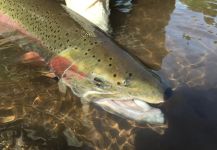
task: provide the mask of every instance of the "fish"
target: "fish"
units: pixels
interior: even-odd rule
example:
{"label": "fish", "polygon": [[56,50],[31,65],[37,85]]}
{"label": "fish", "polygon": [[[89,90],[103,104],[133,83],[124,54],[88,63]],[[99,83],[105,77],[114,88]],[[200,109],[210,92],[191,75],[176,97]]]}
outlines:
{"label": "fish", "polygon": [[[80,97],[83,104],[88,103],[93,103],[99,106],[106,111],[115,115],[140,122],[163,122],[163,115],[158,109],[146,105],[151,104],[158,104],[164,102],[164,93],[167,88],[160,77],[154,72],[143,65],[139,60],[135,58],[94,25],[81,16],[54,0],[0,0],[0,22],[33,39],[37,43],[41,44],[44,49],[36,51],[47,61],[50,68],[59,79],[59,84],[69,87],[76,96]],[[153,114],[149,112],[153,112],[154,119],[149,119]]]}

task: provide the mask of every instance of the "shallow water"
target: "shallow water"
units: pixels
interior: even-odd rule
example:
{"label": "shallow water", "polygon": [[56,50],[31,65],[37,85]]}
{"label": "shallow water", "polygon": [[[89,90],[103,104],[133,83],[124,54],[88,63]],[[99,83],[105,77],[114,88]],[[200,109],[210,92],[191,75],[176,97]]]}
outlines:
{"label": "shallow water", "polygon": [[[128,51],[141,59],[144,64],[157,71],[174,90],[172,97],[161,107],[167,119],[167,124],[161,125],[138,124],[109,114],[94,105],[89,106],[82,107],[78,98],[72,95],[69,90],[66,94],[61,94],[58,90],[57,81],[46,77],[42,76],[42,72],[46,72],[50,69],[44,67],[24,65],[18,63],[18,59],[25,51],[34,46],[31,41],[24,42],[22,48],[17,45],[11,39],[0,39],[0,110],[0,149],[81,149],[134,149],[163,150],[204,149],[209,150],[217,149],[216,139],[217,137],[217,112],[216,108],[217,104],[217,78],[216,74],[217,60],[217,0],[182,0],[178,1],[170,0],[147,0],[143,1],[134,1],[131,12],[119,13],[116,8],[113,9],[112,23],[114,31],[113,36],[117,42],[127,48]],[[1,33],[7,29],[1,27]],[[13,34],[8,37],[15,37]],[[132,8],[127,5],[127,9]]]}

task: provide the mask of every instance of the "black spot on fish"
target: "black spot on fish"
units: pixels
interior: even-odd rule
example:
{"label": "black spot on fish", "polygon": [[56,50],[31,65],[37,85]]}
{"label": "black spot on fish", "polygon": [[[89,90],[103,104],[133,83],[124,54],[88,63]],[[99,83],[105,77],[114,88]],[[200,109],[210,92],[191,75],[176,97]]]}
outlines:
{"label": "black spot on fish", "polygon": [[96,61],[100,62],[102,60],[99,59]]}
{"label": "black spot on fish", "polygon": [[111,65],[113,64],[109,64],[109,67],[113,66]]}
{"label": "black spot on fish", "polygon": [[116,77],[118,75],[114,74],[113,73],[113,77]]}
{"label": "black spot on fish", "polygon": [[117,82],[117,85],[121,85],[121,83],[119,82]]}

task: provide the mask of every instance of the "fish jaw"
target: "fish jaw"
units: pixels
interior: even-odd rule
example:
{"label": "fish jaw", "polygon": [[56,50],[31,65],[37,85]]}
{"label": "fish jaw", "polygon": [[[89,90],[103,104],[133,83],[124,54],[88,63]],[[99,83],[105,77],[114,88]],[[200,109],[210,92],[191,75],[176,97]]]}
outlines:
{"label": "fish jaw", "polygon": [[135,99],[122,100],[120,99],[115,99],[105,98],[107,99],[102,99],[94,101],[95,104],[99,106],[106,111],[112,114],[117,115],[120,117],[129,119],[140,123],[144,123],[161,124],[165,122],[164,115],[161,111],[160,109],[152,107],[145,102],[141,100]]}

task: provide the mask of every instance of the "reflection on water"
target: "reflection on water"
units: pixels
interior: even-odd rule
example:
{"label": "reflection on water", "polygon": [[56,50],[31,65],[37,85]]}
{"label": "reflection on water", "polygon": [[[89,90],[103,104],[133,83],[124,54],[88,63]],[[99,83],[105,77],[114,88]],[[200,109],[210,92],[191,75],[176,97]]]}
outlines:
{"label": "reflection on water", "polygon": [[[178,87],[181,87],[185,84],[192,87],[211,88],[216,88],[217,82],[217,71],[213,68],[217,67],[216,59],[217,61],[217,47],[216,43],[217,37],[217,30],[216,26],[217,18],[217,2],[203,1],[197,1],[187,0],[183,0],[183,3],[178,1],[176,4],[176,8],[172,14],[168,25],[166,28],[166,48],[171,51],[164,59],[161,67],[161,71],[168,77],[172,84],[174,89]],[[206,17],[212,18],[216,22],[211,24],[206,21]],[[209,7],[212,3],[213,7]],[[192,11],[196,10],[197,12]]]}
{"label": "reflection on water", "polygon": [[203,13],[204,21],[208,24],[212,25],[216,25],[217,23],[216,24],[217,8],[217,1],[215,0],[212,1],[208,0],[181,0],[182,3],[188,5],[186,6],[190,8],[189,9],[193,10],[193,11],[201,13],[201,12]]}
{"label": "reflection on water", "polygon": [[[161,106],[168,120],[168,127],[163,126],[146,124],[138,125],[131,121],[122,119],[107,113],[94,105],[89,105],[82,106],[79,99],[72,95],[69,89],[66,94],[59,93],[57,81],[42,76],[40,72],[47,72],[49,68],[43,67],[18,64],[19,58],[24,52],[35,45],[31,42],[22,40],[24,38],[13,39],[14,35],[10,35],[11,38],[0,38],[0,149],[56,149],[60,150],[65,149],[118,149],[179,150],[187,149],[208,150],[216,149],[217,127],[216,111],[217,101],[217,78],[216,74],[217,62],[217,16],[216,18],[217,2],[214,0],[183,0],[174,2],[173,0],[159,1],[161,0],[146,0],[144,1],[135,1],[131,11],[127,14],[118,13],[124,17],[118,22],[115,17],[113,18],[114,29],[114,38],[132,53],[141,59],[146,64],[155,69],[170,82],[172,87],[175,91],[173,96],[165,104]],[[0,27],[1,33],[5,32],[5,28]],[[18,47],[17,43],[23,43]]]}
{"label": "reflection on water", "polygon": [[172,0],[163,0],[165,1],[158,0],[152,1],[154,0],[142,0],[144,1],[139,1],[134,4],[132,11],[128,14],[115,11],[114,10],[112,18],[112,22],[114,29],[114,37],[117,42],[125,47],[134,55],[141,59],[143,63],[154,69],[159,69],[161,65],[163,57],[169,52],[165,47],[165,27],[168,23],[170,18],[170,13],[173,11],[175,2]]}

